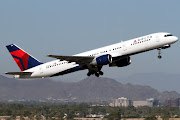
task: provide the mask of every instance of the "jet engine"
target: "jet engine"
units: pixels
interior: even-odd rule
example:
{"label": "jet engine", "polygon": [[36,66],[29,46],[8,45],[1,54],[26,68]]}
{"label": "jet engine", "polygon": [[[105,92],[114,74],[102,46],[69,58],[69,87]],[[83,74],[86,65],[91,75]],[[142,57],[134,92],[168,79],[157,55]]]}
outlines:
{"label": "jet engine", "polygon": [[112,63],[112,56],[108,54],[107,54],[105,55],[104,55],[94,58],[92,62],[91,63],[91,64],[96,66],[97,65],[106,65],[110,63]]}
{"label": "jet engine", "polygon": [[127,66],[131,64],[131,60],[129,56],[124,58],[123,58],[117,61],[110,64],[109,63],[109,67],[122,67]]}

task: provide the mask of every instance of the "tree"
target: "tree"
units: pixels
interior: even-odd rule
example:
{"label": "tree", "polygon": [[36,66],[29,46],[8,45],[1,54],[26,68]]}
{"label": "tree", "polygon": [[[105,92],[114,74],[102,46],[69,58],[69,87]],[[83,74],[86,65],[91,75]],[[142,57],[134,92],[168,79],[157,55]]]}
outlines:
{"label": "tree", "polygon": [[163,115],[162,120],[169,120],[170,116],[168,114],[164,114],[166,115]]}
{"label": "tree", "polygon": [[158,119],[154,116],[156,115],[149,115],[151,116],[147,116],[144,120],[156,120]]}
{"label": "tree", "polygon": [[107,116],[108,119],[113,120],[121,120],[121,111],[122,110],[118,109],[114,111],[109,114],[109,116]]}
{"label": "tree", "polygon": [[63,120],[64,114],[65,113],[59,112],[56,113],[56,118],[58,118],[58,120]]}

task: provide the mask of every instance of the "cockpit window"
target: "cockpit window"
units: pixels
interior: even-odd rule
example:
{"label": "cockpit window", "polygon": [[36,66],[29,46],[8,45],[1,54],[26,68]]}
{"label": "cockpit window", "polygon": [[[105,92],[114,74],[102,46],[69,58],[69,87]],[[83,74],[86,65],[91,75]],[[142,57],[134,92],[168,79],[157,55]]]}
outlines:
{"label": "cockpit window", "polygon": [[163,37],[174,36],[172,34],[168,34]]}

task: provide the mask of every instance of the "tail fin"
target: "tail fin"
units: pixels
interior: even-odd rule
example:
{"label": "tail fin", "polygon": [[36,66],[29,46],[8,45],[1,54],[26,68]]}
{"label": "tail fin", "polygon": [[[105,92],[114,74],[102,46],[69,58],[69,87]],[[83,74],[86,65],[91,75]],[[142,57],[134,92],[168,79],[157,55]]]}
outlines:
{"label": "tail fin", "polygon": [[42,63],[35,58],[30,55],[16,45],[15,44],[11,44],[6,46],[13,58],[21,70],[22,71],[26,70],[39,65],[42,64]]}

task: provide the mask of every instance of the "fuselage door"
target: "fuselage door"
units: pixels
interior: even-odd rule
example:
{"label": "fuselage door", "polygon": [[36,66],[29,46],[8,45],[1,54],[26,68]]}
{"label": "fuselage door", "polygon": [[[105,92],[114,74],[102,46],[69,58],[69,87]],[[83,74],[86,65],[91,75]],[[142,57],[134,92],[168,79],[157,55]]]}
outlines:
{"label": "fuselage door", "polygon": [[41,66],[39,68],[40,74],[44,73],[43,72],[43,70]]}
{"label": "fuselage door", "polygon": [[160,41],[159,36],[156,36],[156,41],[159,42]]}
{"label": "fuselage door", "polygon": [[126,51],[127,49],[127,47],[125,42],[123,42],[123,50]]}

